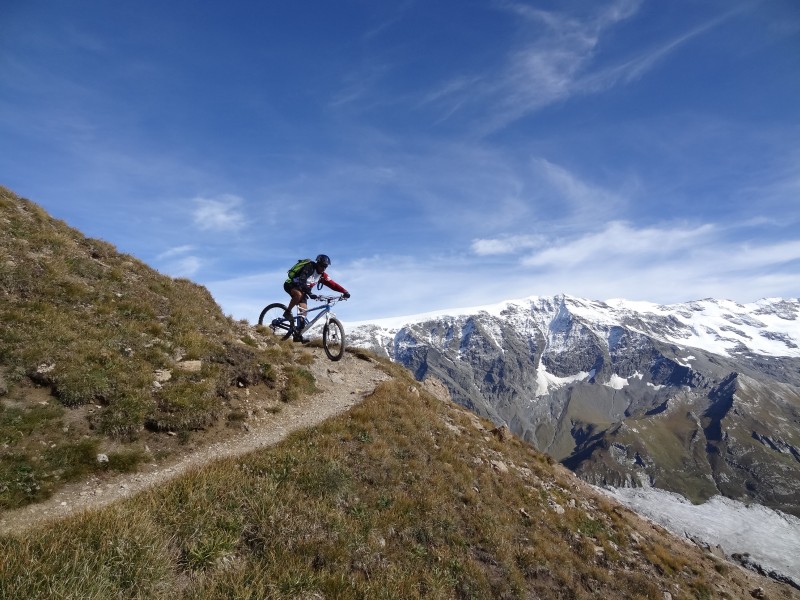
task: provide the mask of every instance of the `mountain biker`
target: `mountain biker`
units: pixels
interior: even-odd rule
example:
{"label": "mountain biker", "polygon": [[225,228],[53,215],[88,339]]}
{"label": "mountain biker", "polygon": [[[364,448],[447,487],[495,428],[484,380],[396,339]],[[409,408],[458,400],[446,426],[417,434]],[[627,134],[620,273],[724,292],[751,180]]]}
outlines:
{"label": "mountain biker", "polygon": [[304,316],[307,309],[307,298],[317,299],[312,290],[316,284],[319,289],[323,285],[343,294],[345,299],[350,297],[349,291],[331,279],[325,272],[326,268],[331,264],[330,258],[324,254],[320,254],[312,261],[300,261],[289,271],[294,273],[287,278],[284,284],[284,290],[290,295],[291,300],[283,316],[292,321],[292,309],[296,306],[300,306],[300,326],[293,336],[293,340],[297,342],[306,342],[301,333],[305,320]]}

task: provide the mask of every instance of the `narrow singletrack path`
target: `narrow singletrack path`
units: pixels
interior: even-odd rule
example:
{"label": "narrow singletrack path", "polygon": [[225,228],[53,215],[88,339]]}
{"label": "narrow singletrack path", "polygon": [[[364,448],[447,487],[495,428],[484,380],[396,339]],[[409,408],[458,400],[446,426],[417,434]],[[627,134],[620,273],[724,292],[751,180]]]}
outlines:
{"label": "narrow singletrack path", "polygon": [[235,436],[162,463],[145,465],[141,471],[104,478],[101,483],[95,478],[65,486],[44,502],[0,513],[0,535],[21,533],[44,522],[104,506],[181,475],[188,470],[222,458],[237,456],[278,443],[292,432],[319,424],[327,419],[344,412],[361,401],[374,390],[378,383],[391,378],[374,363],[347,353],[339,362],[329,361],[321,348],[308,348],[315,360],[309,367],[315,378],[318,392],[295,403],[283,404],[280,412],[272,414]]}

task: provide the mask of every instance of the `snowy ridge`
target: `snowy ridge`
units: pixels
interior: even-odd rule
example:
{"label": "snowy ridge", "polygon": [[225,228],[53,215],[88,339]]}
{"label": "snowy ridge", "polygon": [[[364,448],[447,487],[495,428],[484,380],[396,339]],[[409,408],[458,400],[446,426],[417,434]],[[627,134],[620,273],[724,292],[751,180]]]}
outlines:
{"label": "snowy ridge", "polygon": [[388,342],[404,327],[432,321],[465,320],[473,316],[487,316],[508,321],[519,330],[531,330],[536,322],[542,330],[549,331],[548,350],[555,351],[568,346],[569,329],[559,330],[558,323],[574,316],[595,332],[602,333],[619,324],[657,339],[683,347],[698,348],[720,355],[729,357],[748,352],[765,356],[800,357],[800,300],[771,298],[748,304],[740,304],[727,300],[708,299],[671,305],[616,299],[603,302],[576,298],[565,295],[547,298],[537,296],[477,307],[452,309],[372,321],[347,323],[349,330],[368,330]]}

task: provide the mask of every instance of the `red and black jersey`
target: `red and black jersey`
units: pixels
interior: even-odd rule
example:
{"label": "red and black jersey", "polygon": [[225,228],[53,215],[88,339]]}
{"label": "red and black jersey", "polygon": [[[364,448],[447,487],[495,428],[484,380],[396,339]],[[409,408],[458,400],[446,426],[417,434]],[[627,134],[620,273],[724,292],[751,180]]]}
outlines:
{"label": "red and black jersey", "polygon": [[306,292],[310,292],[316,284],[324,285],[340,293],[346,293],[345,289],[333,280],[324,272],[320,275],[316,270],[316,263],[309,262],[291,279],[292,287],[297,287]]}

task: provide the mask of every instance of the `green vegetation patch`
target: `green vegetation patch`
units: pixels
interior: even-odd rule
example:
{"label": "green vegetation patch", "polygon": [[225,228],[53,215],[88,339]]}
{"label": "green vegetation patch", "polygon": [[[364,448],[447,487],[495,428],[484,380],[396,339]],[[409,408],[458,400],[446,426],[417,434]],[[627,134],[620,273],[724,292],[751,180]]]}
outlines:
{"label": "green vegetation patch", "polygon": [[[99,461],[100,447],[100,440],[88,437],[73,441],[64,436],[58,443],[52,442],[40,449],[27,447],[23,444],[15,444],[0,453],[0,509],[11,509],[48,498],[54,490],[65,483],[81,479],[92,473],[101,473],[110,471],[127,472],[134,471],[140,463],[148,459],[149,455],[142,450],[135,448],[108,453],[106,461]],[[36,444],[42,446],[41,439]]]}
{"label": "green vegetation patch", "polygon": [[286,383],[282,392],[281,397],[284,402],[291,403],[306,395],[315,393],[317,390],[313,374],[305,368],[296,366],[286,368]]}

